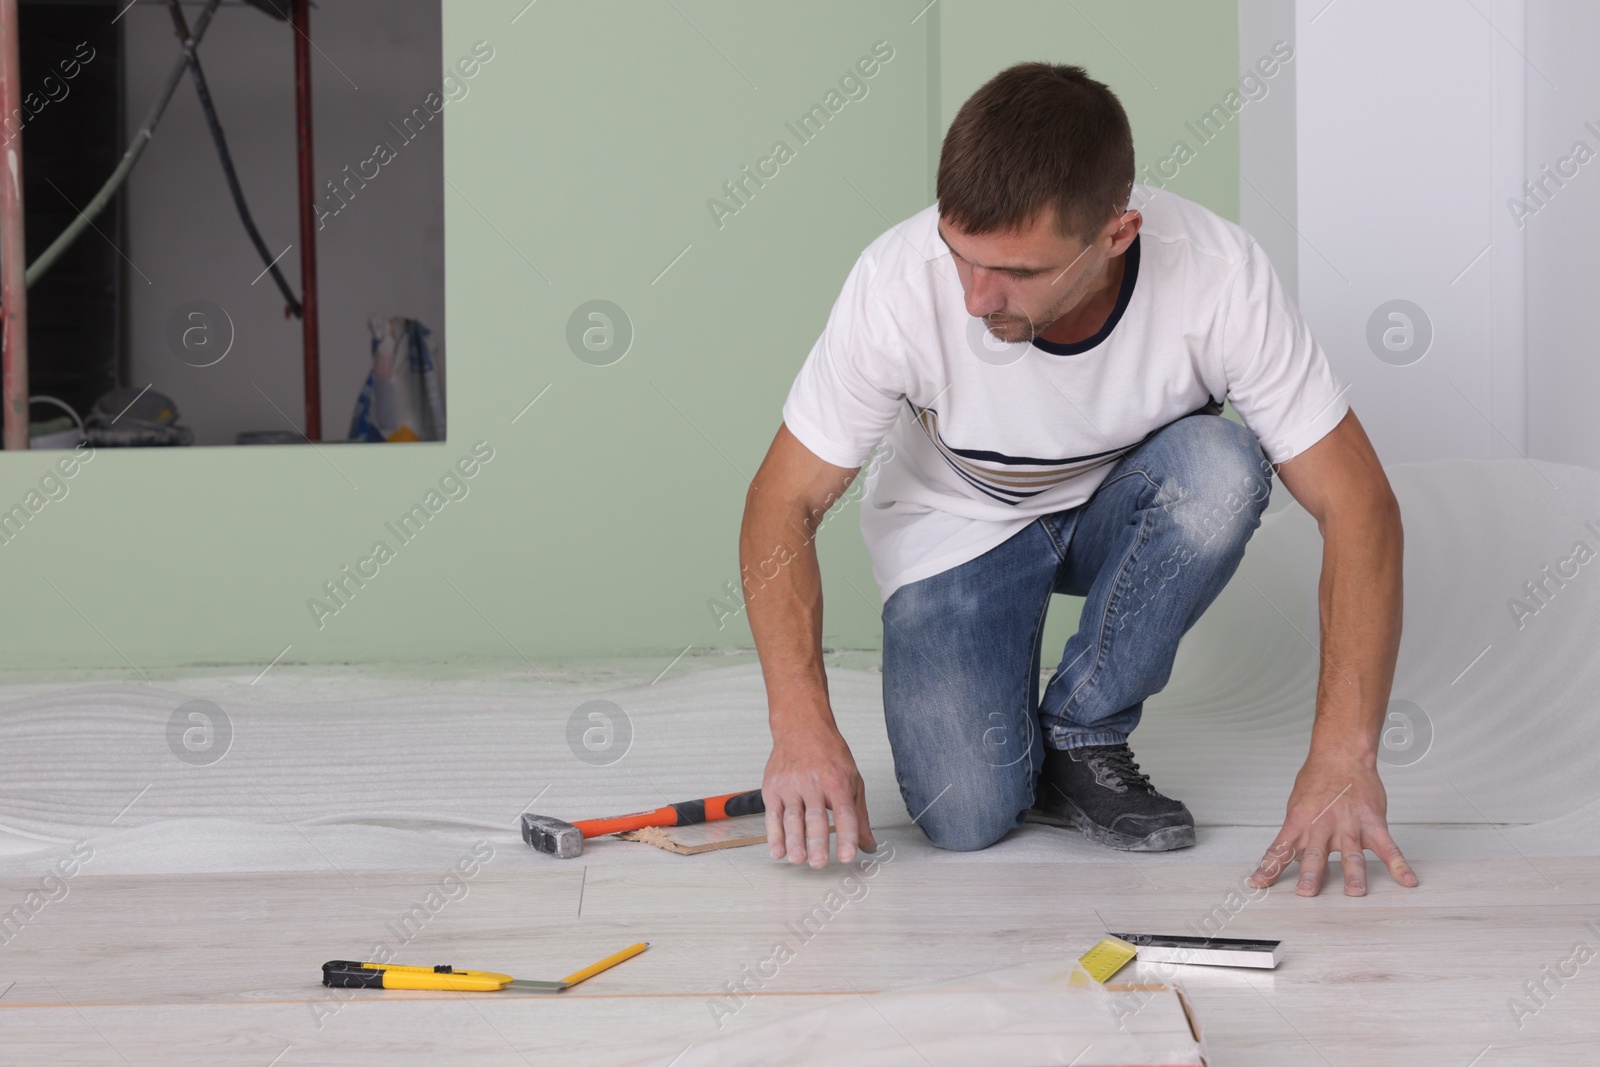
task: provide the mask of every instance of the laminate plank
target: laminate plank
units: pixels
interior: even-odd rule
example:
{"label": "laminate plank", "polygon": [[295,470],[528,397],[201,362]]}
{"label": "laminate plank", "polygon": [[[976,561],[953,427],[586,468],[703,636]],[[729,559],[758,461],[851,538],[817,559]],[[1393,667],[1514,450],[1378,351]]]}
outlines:
{"label": "laminate plank", "polygon": [[[285,1049],[281,1065],[329,1061],[427,1063],[449,1054],[484,1063],[608,1063],[696,1043],[838,999],[1030,961],[1075,958],[1108,928],[1173,929],[1211,913],[1237,875],[1228,864],[1190,864],[1144,877],[1127,863],[926,865],[899,851],[850,899],[843,897],[849,871],[671,856],[667,866],[484,866],[462,896],[409,928],[396,925],[441,877],[437,870],[366,871],[354,888],[337,872],[78,876],[0,949],[0,1043],[21,1062],[266,1064]],[[1192,997],[1217,1064],[1330,1060],[1341,1064],[1469,1061],[1488,1047],[1483,1063],[1583,1063],[1600,1037],[1600,962],[1583,963],[1519,1020],[1507,1004],[1570,957],[1576,941],[1599,947],[1600,859],[1553,861],[1554,889],[1514,860],[1437,863],[1420,889],[1378,888],[1365,900],[1299,898],[1280,887],[1237,911],[1221,933],[1283,939],[1286,960],[1271,973],[1134,964],[1118,978],[1177,978]],[[636,940],[650,940],[651,950],[557,998],[384,992],[335,993],[318,985],[323,960],[359,956],[387,938],[401,963],[447,962],[536,978],[556,977]],[[728,987],[769,956],[777,940],[790,941],[794,958],[734,1001]],[[0,878],[0,899],[14,899],[32,880]],[[830,891],[845,902],[828,912]]]}

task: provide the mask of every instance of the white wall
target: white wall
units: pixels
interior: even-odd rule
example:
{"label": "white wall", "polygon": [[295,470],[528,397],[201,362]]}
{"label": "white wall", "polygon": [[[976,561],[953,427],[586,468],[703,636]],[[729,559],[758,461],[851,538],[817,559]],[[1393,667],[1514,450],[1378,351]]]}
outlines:
{"label": "white wall", "polygon": [[[341,0],[315,6],[312,17],[315,160],[319,185],[370,156],[378,140],[394,145],[397,156],[317,235],[321,306],[323,437],[344,438],[355,399],[370,365],[367,318],[372,313],[415,317],[429,327],[441,363],[444,349],[443,204],[442,137],[453,103],[407,144],[390,127],[441,86],[440,0]],[[284,316],[284,304],[269,275],[252,284],[263,266],[236,215],[192,85],[186,77],[129,182],[128,269],[133,386],[149,384],[173,397],[200,444],[231,444],[240,430],[287,430],[303,424],[301,324]],[[279,263],[297,296],[300,290],[291,28],[254,9],[229,0],[220,9],[199,52],[253,215],[272,253],[296,245]],[[143,0],[126,13],[127,120],[130,133],[141,120],[178,51],[166,6]],[[223,362],[202,369],[187,365],[169,351],[165,329],[174,309],[192,299],[208,299],[226,310],[235,325],[235,344]],[[467,41],[447,53],[451,64],[471,46]],[[192,22],[201,6],[183,5]]]}
{"label": "white wall", "polygon": [[[1600,5],[1590,0],[1542,0],[1529,6],[1527,39],[1529,116],[1524,180],[1546,178],[1545,166],[1561,181],[1548,181],[1539,203],[1523,196],[1518,180],[1499,190],[1503,202],[1519,198],[1534,214],[1522,218],[1528,254],[1527,293],[1529,329],[1528,412],[1530,453],[1537,457],[1600,469],[1600,353],[1594,320],[1600,279],[1600,70],[1593,55],[1600,42]],[[1557,170],[1564,158],[1570,160],[1565,178]],[[1509,217],[1512,210],[1502,203],[1501,211]]]}
{"label": "white wall", "polygon": [[[1240,111],[1240,224],[1253,235],[1267,253],[1290,295],[1298,297],[1298,235],[1295,229],[1298,202],[1296,136],[1296,65],[1297,59],[1281,65],[1272,80],[1270,93]],[[1297,43],[1293,0],[1239,0],[1239,56],[1241,72],[1251,68],[1259,58],[1271,56],[1277,42]]]}
{"label": "white wall", "polygon": [[[1294,122],[1290,128],[1279,100],[1244,114],[1241,210],[1245,227],[1260,235],[1284,274],[1297,276],[1299,303],[1342,378],[1351,385],[1350,401],[1386,463],[1520,455],[1528,447],[1523,237],[1504,207],[1505,189],[1520,182],[1527,117],[1523,0],[1406,0],[1241,0],[1241,60],[1260,51],[1260,42],[1292,25]],[[1417,347],[1381,359],[1367,339],[1369,322],[1380,307],[1397,298],[1418,305],[1432,329],[1431,347],[1417,360]]]}

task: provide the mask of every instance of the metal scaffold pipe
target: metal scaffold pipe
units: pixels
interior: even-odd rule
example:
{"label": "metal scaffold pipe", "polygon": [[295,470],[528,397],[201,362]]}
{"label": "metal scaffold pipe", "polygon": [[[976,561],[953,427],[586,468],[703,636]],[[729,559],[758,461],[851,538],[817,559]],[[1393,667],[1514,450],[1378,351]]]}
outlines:
{"label": "metal scaffold pipe", "polygon": [[301,304],[302,310],[304,398],[306,424],[302,433],[311,441],[321,441],[319,323],[316,269],[315,183],[313,168],[312,98],[311,89],[309,0],[293,0],[294,42],[300,214]]}
{"label": "metal scaffold pipe", "polygon": [[[27,336],[26,255],[22,171],[22,150],[20,129],[4,143],[3,171],[0,175],[0,345],[0,389],[3,393],[4,443],[5,450],[26,450],[29,446],[29,406]],[[0,113],[7,117],[20,114],[21,96],[17,0],[0,0]]]}

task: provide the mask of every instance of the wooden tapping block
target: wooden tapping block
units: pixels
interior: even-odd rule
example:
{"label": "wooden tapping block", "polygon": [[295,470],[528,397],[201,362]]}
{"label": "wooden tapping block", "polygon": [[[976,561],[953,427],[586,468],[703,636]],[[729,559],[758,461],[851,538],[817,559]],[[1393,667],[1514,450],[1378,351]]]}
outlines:
{"label": "wooden tapping block", "polygon": [[676,827],[646,827],[615,834],[618,838],[648,844],[677,854],[692,855],[717,850],[758,844],[766,841],[764,816],[751,815],[731,818],[712,824],[700,824]]}
{"label": "wooden tapping block", "polygon": [[644,843],[678,854],[691,855],[721,849],[738,847],[765,842],[765,834],[689,844],[679,843],[667,830],[657,827],[647,827],[639,830],[625,832],[615,835],[623,839]]}

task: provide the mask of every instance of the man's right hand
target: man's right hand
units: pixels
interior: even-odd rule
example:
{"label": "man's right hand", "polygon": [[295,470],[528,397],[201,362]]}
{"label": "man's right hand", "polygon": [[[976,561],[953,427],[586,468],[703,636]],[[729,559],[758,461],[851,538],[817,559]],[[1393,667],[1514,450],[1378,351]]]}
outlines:
{"label": "man's right hand", "polygon": [[787,858],[792,865],[808,861],[817,870],[828,864],[830,837],[828,810],[832,810],[839,862],[852,862],[859,847],[875,852],[877,846],[870,827],[863,782],[847,743],[835,728],[821,727],[776,739],[764,773],[763,794],[769,851],[773,859]]}
{"label": "man's right hand", "polygon": [[853,757],[831,714],[822,649],[822,586],[814,539],[823,519],[860,470],[830,465],[811,452],[782,424],[748,492],[740,537],[740,562],[746,609],[766,685],[773,748],[762,783],[771,858],[822,868],[829,862],[829,810],[833,812],[839,860],[850,863],[859,847],[876,851],[867,815],[864,786]]}

